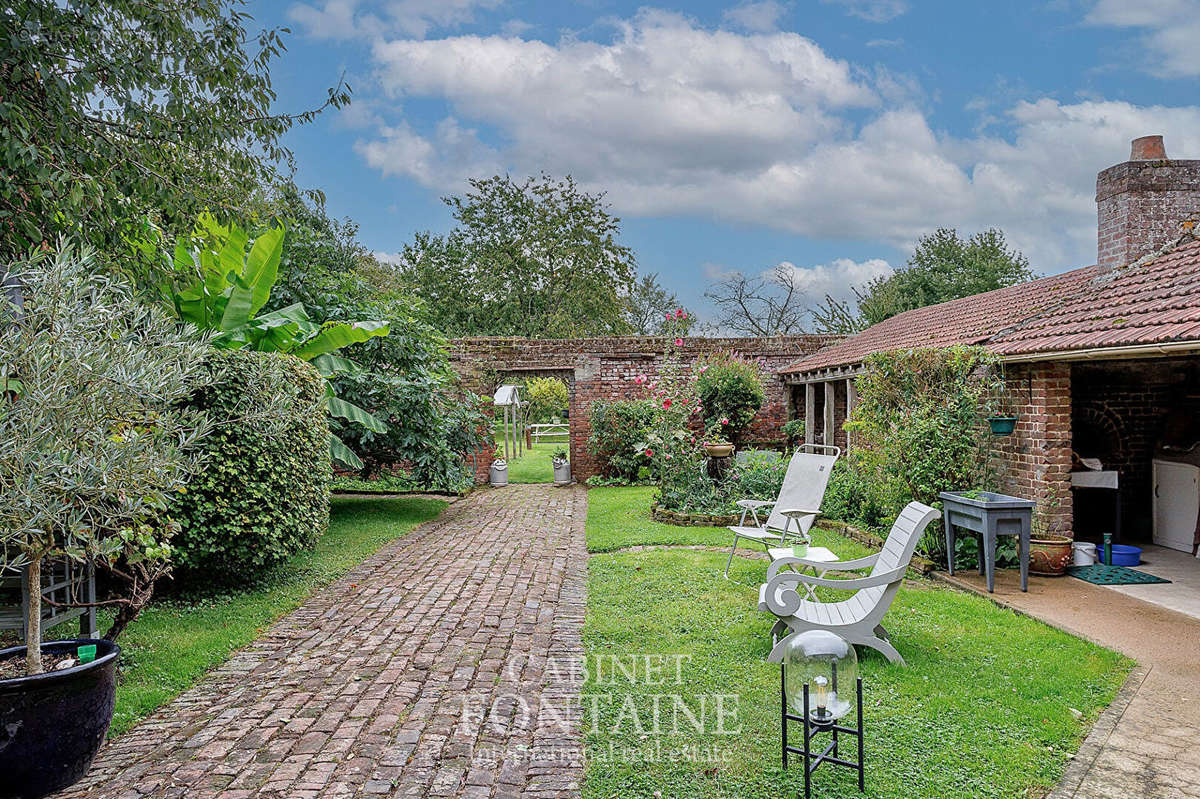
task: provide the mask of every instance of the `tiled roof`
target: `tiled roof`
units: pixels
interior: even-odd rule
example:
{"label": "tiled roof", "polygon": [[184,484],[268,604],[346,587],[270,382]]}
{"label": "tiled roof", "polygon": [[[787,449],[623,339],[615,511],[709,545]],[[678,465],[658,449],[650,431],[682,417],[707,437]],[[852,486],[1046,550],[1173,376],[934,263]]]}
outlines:
{"label": "tiled roof", "polygon": [[1006,355],[1165,343],[1195,340],[1200,350],[1200,241],[1190,240],[1149,261],[1100,275],[1072,297],[991,340],[987,345],[995,352]]}
{"label": "tiled roof", "polygon": [[1153,259],[1106,273],[1094,266],[900,314],[786,367],[783,373],[798,373],[861,363],[870,353],[915,347],[963,344],[983,345],[1004,356],[1195,340],[1200,350],[1200,241],[1189,239]]}

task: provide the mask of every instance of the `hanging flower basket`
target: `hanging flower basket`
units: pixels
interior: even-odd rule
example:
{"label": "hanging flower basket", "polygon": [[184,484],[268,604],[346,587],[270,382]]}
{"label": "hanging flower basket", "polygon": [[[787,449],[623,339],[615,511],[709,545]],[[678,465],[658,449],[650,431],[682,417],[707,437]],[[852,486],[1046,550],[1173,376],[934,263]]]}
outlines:
{"label": "hanging flower basket", "polygon": [[992,416],[987,419],[993,436],[1005,436],[1010,435],[1014,432],[1015,426],[1018,420],[1017,416]]}

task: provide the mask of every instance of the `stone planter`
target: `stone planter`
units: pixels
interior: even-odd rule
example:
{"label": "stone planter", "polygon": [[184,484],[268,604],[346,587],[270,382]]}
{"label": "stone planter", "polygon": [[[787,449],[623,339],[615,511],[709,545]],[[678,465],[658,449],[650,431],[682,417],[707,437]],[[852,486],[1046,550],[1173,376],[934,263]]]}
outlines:
{"label": "stone planter", "polygon": [[561,460],[556,458],[552,460],[555,485],[565,485],[571,483],[571,472],[569,460]]}
{"label": "stone planter", "polygon": [[705,453],[711,457],[721,458],[728,457],[733,454],[734,446],[732,443],[704,443]]}
{"label": "stone planter", "polygon": [[1072,539],[1062,536],[1046,534],[1040,537],[1030,539],[1030,573],[1045,576],[1064,576],[1066,566],[1071,563],[1073,558]]}

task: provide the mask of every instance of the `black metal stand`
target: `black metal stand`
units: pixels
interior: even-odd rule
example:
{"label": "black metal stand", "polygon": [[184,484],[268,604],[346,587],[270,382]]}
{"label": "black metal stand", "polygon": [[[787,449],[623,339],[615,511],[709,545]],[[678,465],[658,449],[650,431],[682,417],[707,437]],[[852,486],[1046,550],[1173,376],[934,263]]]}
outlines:
{"label": "black metal stand", "polygon": [[[857,700],[857,728],[850,728],[838,724],[831,718],[827,721],[819,719],[810,709],[808,684],[804,685],[803,716],[789,713],[785,688],[785,666],[781,666],[780,690],[781,694],[781,725],[782,765],[785,770],[788,766],[788,753],[803,755],[804,761],[804,798],[811,799],[811,774],[824,762],[857,770],[858,776],[858,790],[865,793],[864,749],[862,695],[862,681],[860,677],[856,682]],[[857,738],[857,762],[839,758],[839,733]],[[803,736],[803,747],[788,746],[788,721],[802,722]],[[816,734],[830,732],[832,740],[820,753],[813,752],[812,747]],[[836,681],[833,687],[836,692]]]}

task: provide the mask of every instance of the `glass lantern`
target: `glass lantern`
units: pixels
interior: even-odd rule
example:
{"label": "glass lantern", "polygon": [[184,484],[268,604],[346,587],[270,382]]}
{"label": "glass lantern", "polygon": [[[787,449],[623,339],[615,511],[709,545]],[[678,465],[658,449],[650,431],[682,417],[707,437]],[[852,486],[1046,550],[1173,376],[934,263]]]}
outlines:
{"label": "glass lantern", "polygon": [[[804,765],[804,797],[811,796],[811,774],[822,762],[857,770],[859,791],[865,790],[862,681],[859,677],[857,656],[853,645],[834,633],[821,629],[791,635],[785,642],[780,661],[782,670],[780,686],[782,709],[781,727],[783,768],[787,769],[789,753],[802,756]],[[788,722],[798,723],[801,728],[803,747],[789,744]],[[858,753],[853,761],[843,751],[849,743]],[[814,739],[818,736],[829,743],[818,744]]]}
{"label": "glass lantern", "polygon": [[804,685],[809,686],[809,720],[818,728],[827,728],[855,710],[858,661],[854,647],[839,636],[829,631],[815,630],[793,636],[784,652],[785,683],[784,688],[790,710],[794,715],[804,715]]}

